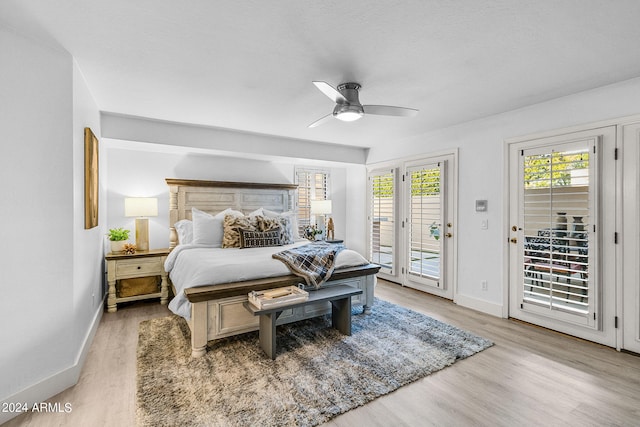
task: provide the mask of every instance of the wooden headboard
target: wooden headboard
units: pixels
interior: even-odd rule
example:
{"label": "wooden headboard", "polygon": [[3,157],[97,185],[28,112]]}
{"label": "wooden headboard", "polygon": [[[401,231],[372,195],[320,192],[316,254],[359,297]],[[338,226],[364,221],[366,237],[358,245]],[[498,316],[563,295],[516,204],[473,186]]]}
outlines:
{"label": "wooden headboard", "polygon": [[174,248],[179,241],[173,224],[184,219],[191,219],[191,211],[193,207],[214,215],[228,208],[234,209],[247,214],[261,207],[278,212],[285,212],[294,208],[294,198],[297,185],[291,184],[280,184],[258,183],[215,181],[189,180],[168,178],[166,180],[169,187],[169,208],[170,248]]}

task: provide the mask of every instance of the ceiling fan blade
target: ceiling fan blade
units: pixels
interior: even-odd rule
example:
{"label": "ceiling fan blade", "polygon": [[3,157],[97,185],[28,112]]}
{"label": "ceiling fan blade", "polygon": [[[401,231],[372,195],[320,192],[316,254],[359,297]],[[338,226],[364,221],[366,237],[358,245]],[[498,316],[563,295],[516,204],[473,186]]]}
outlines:
{"label": "ceiling fan blade", "polygon": [[336,103],[346,103],[347,99],[339,92],[333,87],[327,83],[323,81],[313,81],[313,83],[319,90]]}
{"label": "ceiling fan blade", "polygon": [[308,128],[313,128],[325,123],[334,118],[332,113],[329,114],[317,120],[309,125]]}
{"label": "ceiling fan blade", "polygon": [[390,116],[411,117],[415,116],[419,110],[410,108],[390,106],[378,105],[364,105],[363,108],[365,114],[382,115]]}

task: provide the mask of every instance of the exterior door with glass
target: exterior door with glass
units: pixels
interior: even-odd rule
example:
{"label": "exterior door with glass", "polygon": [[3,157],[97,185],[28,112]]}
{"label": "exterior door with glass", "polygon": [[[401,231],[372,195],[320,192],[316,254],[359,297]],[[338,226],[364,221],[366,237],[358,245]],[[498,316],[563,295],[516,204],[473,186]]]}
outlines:
{"label": "exterior door with glass", "polygon": [[616,172],[614,152],[616,141],[616,130],[614,126],[511,144],[509,149],[510,223],[509,238],[510,242],[509,313],[512,317],[607,345],[615,346],[616,300],[616,263],[614,238],[616,229]]}
{"label": "exterior door with glass", "polygon": [[453,300],[453,280],[454,268],[453,264],[454,242],[454,187],[453,183],[454,155],[446,155],[418,162],[406,163],[404,174],[404,219],[402,223],[404,253],[404,285],[448,298]]}

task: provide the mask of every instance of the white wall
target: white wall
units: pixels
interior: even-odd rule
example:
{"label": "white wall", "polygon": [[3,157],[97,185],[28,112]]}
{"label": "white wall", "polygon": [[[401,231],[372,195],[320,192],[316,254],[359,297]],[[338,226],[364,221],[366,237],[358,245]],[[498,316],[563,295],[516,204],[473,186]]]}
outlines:
{"label": "white wall", "polygon": [[[368,259],[367,236],[367,221],[368,209],[366,196],[367,196],[367,173],[365,165],[352,165],[345,170],[346,174],[344,183],[345,187],[344,190],[347,203],[346,204],[347,209],[345,213],[346,220],[344,224],[345,230],[345,242],[346,246],[357,251]],[[340,234],[339,224],[336,224],[336,237],[338,238],[344,234]]]}
{"label": "white wall", "polygon": [[[82,134],[77,130],[87,124],[99,130],[98,113],[83,81],[78,80],[71,56],[52,42],[21,35],[4,25],[0,30],[0,57],[5,59],[0,70],[0,138],[3,142],[0,160],[0,177],[4,184],[3,201],[0,205],[0,239],[3,243],[0,253],[1,282],[0,317],[0,402],[39,402],[51,397],[77,381],[82,361],[101,310],[100,302],[88,297],[98,288],[102,276],[99,272],[102,255],[99,245],[101,230],[84,233],[82,199],[80,189],[83,173],[81,150]],[[0,424],[16,414],[1,412]]]}
{"label": "white wall", "polygon": [[[133,231],[129,241],[135,242],[135,219],[124,217],[124,197],[158,197],[159,216],[149,219],[150,248],[168,247],[169,242],[168,223],[168,188],[164,178],[195,179],[229,181],[288,183],[294,182],[294,171],[296,166],[304,166],[309,163],[303,160],[295,161],[280,161],[260,160],[244,158],[242,152],[236,157],[194,152],[188,149],[168,150],[153,144],[131,143],[107,140],[108,147],[107,152],[108,161],[107,174],[109,185],[107,192],[107,224],[109,228],[123,227]],[[364,165],[343,165],[327,164],[332,176],[331,186],[336,238],[344,238],[346,243],[355,250],[364,251],[364,245],[359,232],[347,228],[347,223],[357,217],[359,222],[364,214],[364,206],[353,193],[351,188],[347,189],[347,177],[356,174],[364,175]],[[313,167],[323,167],[317,162],[313,162]],[[232,151],[233,146],[227,148]]]}
{"label": "white wall", "polygon": [[[504,275],[504,256],[507,249],[507,225],[504,218],[506,184],[504,180],[505,152],[505,139],[627,116],[640,113],[640,79],[631,80],[562,98],[433,132],[411,140],[399,141],[384,147],[370,149],[367,161],[369,165],[398,158],[419,157],[453,148],[459,148],[459,205],[457,230],[458,236],[458,303],[496,314],[502,313],[507,279]],[[488,199],[488,212],[476,213],[474,204],[476,199]],[[487,218],[489,226],[488,230],[480,230],[480,221]],[[480,280],[488,280],[488,291],[481,291]]]}
{"label": "white wall", "polygon": [[[82,73],[74,60],[73,67],[73,211],[73,228],[74,232],[73,247],[73,301],[74,323],[74,347],[79,354],[76,354],[76,363],[82,366],[80,359],[88,349],[91,342],[91,337],[103,312],[104,285],[104,256],[103,243],[106,232],[106,152],[105,145],[100,139],[100,115],[95,102]],[[84,127],[89,127],[99,140],[99,199],[98,226],[88,230],[84,228]]]}
{"label": "white wall", "polygon": [[2,347],[0,354],[0,398],[4,398],[69,366],[73,359],[73,195],[73,162],[71,117],[72,107],[72,61],[68,54],[38,45],[6,29],[0,29],[0,58],[12,58],[0,67],[0,82],[2,105],[9,108],[0,114],[0,131],[3,154],[0,158],[0,175],[5,187],[3,202],[0,206],[2,253],[2,296],[0,304],[0,340]]}

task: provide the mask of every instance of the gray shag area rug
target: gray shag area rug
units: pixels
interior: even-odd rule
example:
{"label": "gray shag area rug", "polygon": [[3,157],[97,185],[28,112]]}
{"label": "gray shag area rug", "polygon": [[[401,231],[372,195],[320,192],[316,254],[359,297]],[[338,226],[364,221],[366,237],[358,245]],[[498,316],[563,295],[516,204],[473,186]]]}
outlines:
{"label": "gray shag area rug", "polygon": [[183,318],[174,316],[149,320],[140,323],[137,356],[137,423],[141,426],[314,426],[375,399],[487,348],[493,344],[488,340],[405,308],[376,298],[371,315],[365,315],[355,308],[352,320],[352,336],[345,336],[331,328],[330,316],[325,316],[277,327],[277,360],[268,359],[259,346],[257,332],[209,342],[207,355],[196,359],[191,358],[189,329]]}

